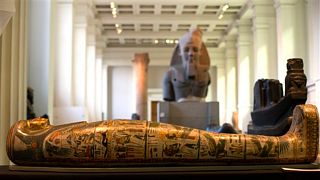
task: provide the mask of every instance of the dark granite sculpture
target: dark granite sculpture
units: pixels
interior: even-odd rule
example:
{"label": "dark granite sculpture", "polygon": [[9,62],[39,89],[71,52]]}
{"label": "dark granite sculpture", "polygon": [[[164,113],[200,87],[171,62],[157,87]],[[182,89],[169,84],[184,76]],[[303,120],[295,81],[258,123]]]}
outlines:
{"label": "dark granite sculpture", "polygon": [[210,61],[208,53],[206,48],[202,40],[202,34],[199,29],[195,29],[190,31],[183,35],[175,49],[172,57],[170,67],[167,73],[165,74],[163,84],[163,99],[166,101],[199,101],[207,96],[208,86],[210,83],[210,76],[208,72],[210,65]]}
{"label": "dark granite sculpture", "polygon": [[[208,127],[216,129],[219,124],[219,102],[205,102],[210,82],[210,76],[209,72],[210,64],[210,59],[206,47],[202,41],[202,32],[198,29],[194,29],[187,32],[180,38],[179,43],[175,48],[171,60],[169,70],[165,73],[163,81],[163,99],[167,102],[159,102],[158,107],[158,121],[172,124],[186,126],[203,130],[208,129]],[[193,112],[197,110],[197,114]]]}
{"label": "dark granite sculpture", "polygon": [[317,108],[312,105],[300,105],[295,108],[293,115],[293,122],[289,131],[283,136],[269,136],[238,134],[229,134],[209,132],[185,127],[139,120],[114,120],[89,123],[82,122],[57,126],[52,126],[47,119],[39,118],[31,120],[21,120],[14,124],[8,133],[7,142],[7,152],[9,159],[17,165],[30,166],[56,166],[63,167],[68,166],[77,167],[102,167],[118,165],[166,165],[170,164],[181,165],[201,165],[205,164],[220,165],[249,164],[268,164],[311,163],[316,159],[318,153],[319,119]]}
{"label": "dark granite sculpture", "polygon": [[292,115],[294,107],[297,105],[305,103],[307,98],[306,77],[304,73],[303,66],[303,60],[298,58],[294,58],[292,59],[288,59],[287,64],[287,75],[285,79],[285,96],[283,96],[282,84],[278,80],[270,79],[261,79],[256,82],[254,89],[254,109],[251,114],[252,120],[252,124],[248,124],[248,133],[251,134],[274,135],[281,135],[285,134],[288,130],[290,126],[291,122],[290,116]]}
{"label": "dark granite sculpture", "polygon": [[36,115],[33,109],[33,105],[34,101],[33,102],[34,97],[33,90],[31,87],[28,87],[27,90],[27,119],[32,119],[36,117]]}

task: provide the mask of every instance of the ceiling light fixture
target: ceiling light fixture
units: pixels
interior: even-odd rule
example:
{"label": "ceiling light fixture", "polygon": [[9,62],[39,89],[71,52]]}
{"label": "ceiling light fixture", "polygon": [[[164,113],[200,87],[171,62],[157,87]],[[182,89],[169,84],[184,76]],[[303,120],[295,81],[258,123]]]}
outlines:
{"label": "ceiling light fixture", "polygon": [[224,12],[230,7],[228,3],[224,4],[222,7],[222,11]]}
{"label": "ceiling light fixture", "polygon": [[112,9],[115,8],[115,3],[114,2],[110,2],[110,6]]}
{"label": "ceiling light fixture", "polygon": [[219,20],[223,18],[224,16],[224,12],[230,7],[228,3],[226,3],[221,6],[220,7],[220,8],[217,14],[218,16],[218,18]]}
{"label": "ceiling light fixture", "polygon": [[166,44],[173,44],[175,41],[171,39],[166,39],[165,43],[166,41]]}
{"label": "ceiling light fixture", "polygon": [[122,29],[120,28],[117,29],[117,34],[121,34],[122,33]]}
{"label": "ceiling light fixture", "polygon": [[110,2],[110,7],[112,10],[113,19],[114,18],[116,18],[118,14],[117,10],[116,5],[114,2]]}
{"label": "ceiling light fixture", "polygon": [[117,24],[115,24],[117,34],[121,34],[122,32],[122,30],[121,25]]}
{"label": "ceiling light fixture", "polygon": [[113,9],[112,10],[112,14],[114,18],[117,17],[117,9],[115,8]]}

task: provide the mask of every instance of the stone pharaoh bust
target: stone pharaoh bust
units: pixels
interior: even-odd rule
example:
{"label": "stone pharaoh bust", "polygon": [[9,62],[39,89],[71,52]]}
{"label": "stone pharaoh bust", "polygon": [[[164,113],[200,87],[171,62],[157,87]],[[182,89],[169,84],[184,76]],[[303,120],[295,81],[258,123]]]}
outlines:
{"label": "stone pharaoh bust", "polygon": [[210,85],[210,76],[208,72],[210,65],[210,61],[207,50],[202,40],[202,32],[198,29],[192,29],[186,33],[180,38],[179,43],[176,47],[171,60],[170,68],[166,73],[164,77],[163,86],[163,97],[165,101],[175,101],[179,102],[186,101],[203,101],[207,94],[208,88],[209,83]]}

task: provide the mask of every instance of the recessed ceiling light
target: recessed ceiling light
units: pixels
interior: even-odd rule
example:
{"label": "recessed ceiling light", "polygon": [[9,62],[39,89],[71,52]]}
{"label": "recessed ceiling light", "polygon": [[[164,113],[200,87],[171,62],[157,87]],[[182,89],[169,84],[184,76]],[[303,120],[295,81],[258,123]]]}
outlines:
{"label": "recessed ceiling light", "polygon": [[117,9],[115,7],[113,10],[112,8],[112,12],[113,16],[115,14],[117,14]]}
{"label": "recessed ceiling light", "polygon": [[115,8],[115,3],[114,2],[110,2],[110,6],[112,9]]}
{"label": "recessed ceiling light", "polygon": [[117,34],[121,34],[122,33],[122,29],[120,28],[117,29]]}
{"label": "recessed ceiling light", "polygon": [[222,7],[222,11],[226,11],[229,7],[229,4],[224,4]]}

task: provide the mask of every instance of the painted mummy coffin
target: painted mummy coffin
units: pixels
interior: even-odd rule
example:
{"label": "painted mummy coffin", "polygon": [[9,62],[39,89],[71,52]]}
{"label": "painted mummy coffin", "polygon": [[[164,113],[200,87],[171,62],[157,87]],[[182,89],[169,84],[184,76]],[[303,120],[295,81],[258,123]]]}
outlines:
{"label": "painted mummy coffin", "polygon": [[13,125],[7,137],[7,153],[11,161],[18,165],[33,166],[62,166],[103,167],[116,165],[179,164],[210,164],[214,165],[233,164],[254,164],[310,163],[316,159],[318,152],[319,119],[316,107],[312,105],[300,105],[295,108],[293,116],[293,122],[289,131],[284,136],[270,136],[239,134],[230,134],[216,133],[167,124],[157,123],[147,121],[121,120],[112,120],[89,123],[83,122],[54,126],[50,125],[48,120],[39,118],[31,120],[22,120]]}

